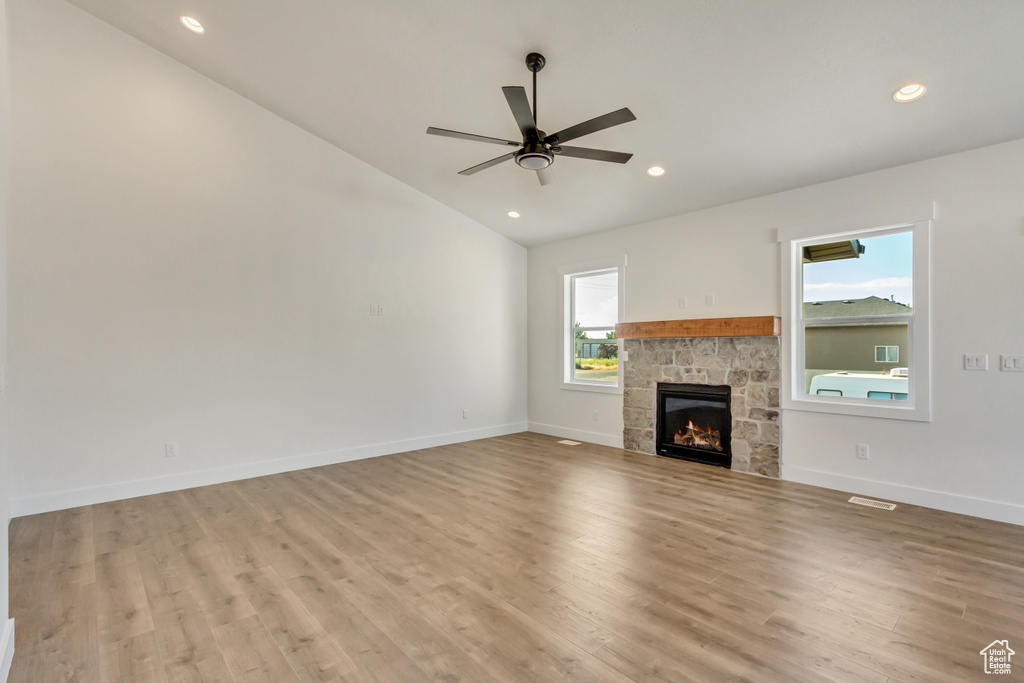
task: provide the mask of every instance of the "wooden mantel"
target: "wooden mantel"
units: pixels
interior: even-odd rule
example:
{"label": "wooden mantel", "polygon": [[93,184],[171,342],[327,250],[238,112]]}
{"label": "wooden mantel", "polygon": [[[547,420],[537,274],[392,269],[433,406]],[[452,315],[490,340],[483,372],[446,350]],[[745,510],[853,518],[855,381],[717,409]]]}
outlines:
{"label": "wooden mantel", "polygon": [[616,328],[616,338],[680,338],[713,337],[770,336],[779,336],[781,332],[781,318],[772,316],[698,319],[617,323]]}

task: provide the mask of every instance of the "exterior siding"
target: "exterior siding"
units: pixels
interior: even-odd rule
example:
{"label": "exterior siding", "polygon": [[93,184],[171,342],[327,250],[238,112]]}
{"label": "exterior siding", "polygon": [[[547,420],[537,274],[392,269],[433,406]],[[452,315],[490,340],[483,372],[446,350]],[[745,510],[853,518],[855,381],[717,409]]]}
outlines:
{"label": "exterior siding", "polygon": [[[896,325],[866,325],[807,328],[805,356],[808,369],[833,371],[840,370],[875,372],[887,372],[894,367],[907,367],[908,339],[906,324]],[[875,361],[875,346],[899,346],[898,363],[880,363]]]}

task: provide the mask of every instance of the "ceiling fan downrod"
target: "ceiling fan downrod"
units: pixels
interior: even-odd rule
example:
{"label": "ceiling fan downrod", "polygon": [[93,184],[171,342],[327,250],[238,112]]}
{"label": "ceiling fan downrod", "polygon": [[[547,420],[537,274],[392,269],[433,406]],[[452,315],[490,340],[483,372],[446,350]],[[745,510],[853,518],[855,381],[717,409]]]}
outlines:
{"label": "ceiling fan downrod", "polygon": [[538,121],[537,114],[537,72],[544,68],[546,61],[544,56],[539,53],[532,52],[527,55],[525,62],[528,68],[532,72],[533,92],[533,115],[535,126]]}

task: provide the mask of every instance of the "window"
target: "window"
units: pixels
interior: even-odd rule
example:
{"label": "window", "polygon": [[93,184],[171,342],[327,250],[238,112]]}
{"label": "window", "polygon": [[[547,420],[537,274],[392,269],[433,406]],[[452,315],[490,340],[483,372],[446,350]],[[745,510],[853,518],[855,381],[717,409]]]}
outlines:
{"label": "window", "polygon": [[928,250],[930,220],[933,210],[930,204],[812,226],[779,230],[779,241],[783,243],[784,294],[784,369],[783,408],[925,421],[930,420],[930,394]]}
{"label": "window", "polygon": [[869,391],[867,395],[870,398],[880,398],[892,400],[908,400],[908,394],[904,393],[896,393],[877,391]]}
{"label": "window", "polygon": [[620,392],[621,374],[619,363],[620,342],[615,337],[615,326],[621,318],[623,259],[621,264],[617,261],[605,261],[564,267],[561,271],[563,278],[563,326],[564,334],[563,359],[564,370],[562,383],[564,388],[600,391]]}
{"label": "window", "polygon": [[875,363],[899,363],[899,346],[875,346]]}

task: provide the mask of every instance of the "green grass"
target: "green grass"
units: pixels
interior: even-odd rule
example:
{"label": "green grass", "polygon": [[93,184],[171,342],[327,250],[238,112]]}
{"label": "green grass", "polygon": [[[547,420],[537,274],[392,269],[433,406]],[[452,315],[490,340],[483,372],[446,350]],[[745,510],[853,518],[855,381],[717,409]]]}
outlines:
{"label": "green grass", "polygon": [[583,358],[585,359],[576,358],[576,368],[584,370],[616,370],[618,367],[618,358],[604,358],[600,359],[592,358]]}

